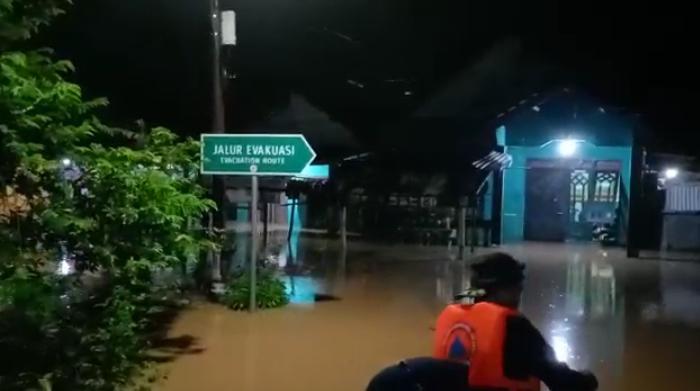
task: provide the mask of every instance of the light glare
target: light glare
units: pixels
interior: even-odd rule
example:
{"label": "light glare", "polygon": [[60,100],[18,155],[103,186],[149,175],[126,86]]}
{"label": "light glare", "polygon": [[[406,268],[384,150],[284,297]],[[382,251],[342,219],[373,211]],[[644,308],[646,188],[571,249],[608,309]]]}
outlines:
{"label": "light glare", "polygon": [[664,171],[664,175],[666,179],[673,179],[679,176],[679,170],[676,168],[669,168]]}
{"label": "light glare", "polygon": [[571,350],[570,346],[567,340],[562,336],[552,336],[552,347],[555,353],[556,359],[561,362],[566,362],[570,356]]}
{"label": "light glare", "polygon": [[572,156],[576,153],[578,146],[577,140],[567,139],[559,141],[558,150],[561,156],[568,157]]}

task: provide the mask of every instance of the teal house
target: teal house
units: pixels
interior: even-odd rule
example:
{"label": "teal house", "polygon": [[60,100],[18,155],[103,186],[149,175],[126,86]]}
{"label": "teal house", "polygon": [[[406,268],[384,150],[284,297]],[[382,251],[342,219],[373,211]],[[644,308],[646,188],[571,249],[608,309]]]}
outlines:
{"label": "teal house", "polygon": [[523,241],[591,241],[594,227],[602,225],[618,226],[627,224],[625,209],[629,204],[629,197],[635,117],[601,105],[591,99],[587,99],[565,91],[546,98],[529,99],[501,114],[496,124],[496,138],[499,145],[510,158],[511,163],[502,170],[502,196],[500,208],[501,242],[508,243]]}

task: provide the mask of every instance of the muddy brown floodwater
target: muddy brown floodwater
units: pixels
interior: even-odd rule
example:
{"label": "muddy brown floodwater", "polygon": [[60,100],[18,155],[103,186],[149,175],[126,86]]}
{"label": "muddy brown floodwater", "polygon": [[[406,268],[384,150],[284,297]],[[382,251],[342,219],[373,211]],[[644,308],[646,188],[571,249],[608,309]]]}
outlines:
{"label": "muddy brown floodwater", "polygon": [[[282,263],[292,276],[284,277],[293,301],[287,308],[250,314],[233,312],[217,305],[201,303],[182,313],[170,330],[172,341],[187,341],[187,347],[176,351],[172,361],[163,365],[164,376],[155,389],[171,391],[192,390],[262,390],[306,391],[313,390],[360,391],[377,371],[403,358],[428,355],[431,350],[432,327],[435,317],[453,294],[461,290],[468,279],[468,271],[458,262],[448,261],[454,254],[445,248],[385,247],[354,243],[346,254],[342,254],[335,243],[316,240],[302,240],[296,244],[294,262],[283,258]],[[527,244],[504,248],[529,264],[522,310],[538,327],[554,348],[559,359],[576,368],[589,368],[598,375],[602,390],[700,390],[700,262],[625,259],[621,251],[601,248],[591,245],[556,245]],[[315,295],[328,295],[339,300],[314,301]]]}

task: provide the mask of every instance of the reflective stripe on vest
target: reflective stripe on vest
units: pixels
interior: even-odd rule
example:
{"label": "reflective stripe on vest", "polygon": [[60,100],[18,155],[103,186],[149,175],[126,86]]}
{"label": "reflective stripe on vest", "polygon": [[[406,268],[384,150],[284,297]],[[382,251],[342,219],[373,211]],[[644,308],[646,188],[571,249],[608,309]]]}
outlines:
{"label": "reflective stripe on vest", "polygon": [[498,389],[512,391],[540,391],[540,383],[538,379],[532,378],[525,380],[514,380],[506,377],[503,370],[504,366],[504,349],[507,320],[508,316],[519,315],[516,311],[491,303],[484,302],[471,305],[449,305],[438,318],[434,343],[434,358],[463,362],[469,364],[469,385],[474,388]]}

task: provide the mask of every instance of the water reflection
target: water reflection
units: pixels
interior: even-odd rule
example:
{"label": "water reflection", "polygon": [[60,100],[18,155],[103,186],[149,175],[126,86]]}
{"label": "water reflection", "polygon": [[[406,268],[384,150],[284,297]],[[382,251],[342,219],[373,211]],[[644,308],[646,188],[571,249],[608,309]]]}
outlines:
{"label": "water reflection", "polygon": [[[602,251],[595,251],[591,253],[577,252],[572,251],[565,264],[565,281],[563,290],[554,289],[549,297],[542,297],[549,303],[550,309],[545,317],[545,335],[554,349],[557,359],[577,368],[589,368],[601,374],[603,384],[609,387],[617,383],[622,371],[621,363],[623,359],[625,326],[624,311],[618,307],[623,300],[617,297],[623,294],[617,290],[616,273],[612,264],[608,262]],[[535,264],[535,271],[540,267]]]}
{"label": "water reflection", "polygon": [[591,303],[591,316],[595,319],[600,319],[615,315],[616,309],[616,281],[613,267],[609,264],[594,261],[591,265],[591,287],[590,291]]}
{"label": "water reflection", "polygon": [[689,325],[700,326],[700,269],[691,267],[687,264],[671,263],[663,263],[661,266],[661,305],[660,318],[667,322],[685,323]]}
{"label": "water reflection", "polygon": [[311,277],[297,276],[290,275],[282,278],[283,281],[287,289],[286,290],[290,298],[290,304],[314,304],[316,301],[316,295],[320,290],[318,284],[318,282]]}
{"label": "water reflection", "polygon": [[567,279],[566,284],[566,292],[565,311],[569,316],[576,317],[582,317],[585,313],[585,300],[586,296],[585,292],[586,286],[586,264],[579,259],[575,259],[569,263],[566,272]]}
{"label": "water reflection", "polygon": [[287,233],[272,235],[268,241],[268,247],[264,250],[267,260],[278,267],[290,298],[290,304],[309,305],[319,301],[319,297],[324,298],[340,295],[345,284],[347,251],[339,247],[337,243],[321,239],[315,240],[302,237],[300,230],[294,230],[287,241]]}

